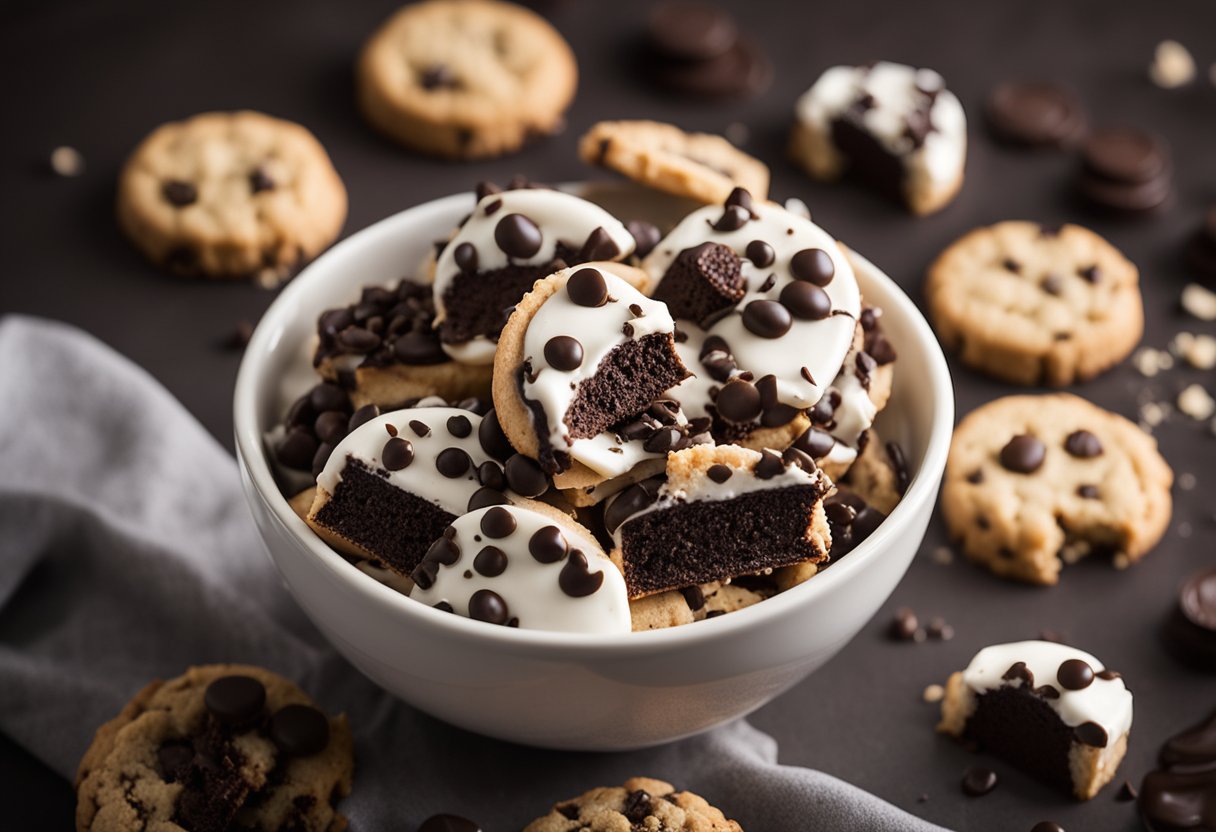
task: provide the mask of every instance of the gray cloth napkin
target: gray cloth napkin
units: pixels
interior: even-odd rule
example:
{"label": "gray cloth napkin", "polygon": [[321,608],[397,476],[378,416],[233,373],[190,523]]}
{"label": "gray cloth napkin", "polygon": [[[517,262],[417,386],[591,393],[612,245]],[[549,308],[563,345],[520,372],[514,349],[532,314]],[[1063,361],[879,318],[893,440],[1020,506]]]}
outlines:
{"label": "gray cloth napkin", "polygon": [[0,729],[68,779],[96,729],[150,679],[174,677],[190,664],[228,662],[258,663],[297,681],[329,710],[347,712],[355,734],[357,763],[354,792],[342,807],[356,829],[410,831],[432,813],[447,811],[478,819],[488,832],[518,830],[556,801],[636,775],[657,776],[704,795],[753,832],[937,829],[862,791],[820,772],[776,764],[776,741],[742,721],[659,749],[617,754],[560,753],[526,748],[475,736],[433,720],[373,686],[324,642],[287,594],[263,549],[242,496],[234,459],[162,388],[143,371],[87,335],[62,325],[13,316],[0,321],[0,500]]}

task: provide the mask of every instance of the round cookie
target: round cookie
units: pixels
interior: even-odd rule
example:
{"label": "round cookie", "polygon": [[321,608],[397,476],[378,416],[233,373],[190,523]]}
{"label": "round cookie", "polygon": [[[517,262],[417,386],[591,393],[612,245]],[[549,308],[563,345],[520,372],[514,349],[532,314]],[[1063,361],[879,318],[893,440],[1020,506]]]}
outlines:
{"label": "round cookie", "polygon": [[671,124],[639,120],[635,121],[607,121],[596,123],[579,141],[579,155],[585,163],[614,170],[643,185],[710,204],[724,202],[734,188],[743,187],[756,199],[763,200],[767,197],[770,175],[766,165],[735,147],[724,138],[713,134],[687,133]]}
{"label": "round cookie", "polygon": [[357,66],[357,98],[367,120],[378,130],[409,148],[443,157],[468,159],[492,157],[515,151],[533,136],[552,134],[562,127],[564,112],[575,95],[578,74],[574,53],[558,32],[540,16],[518,5],[490,0],[431,0],[404,7],[385,22],[365,44]]}
{"label": "round cookie", "polygon": [[295,829],[311,832],[338,832],[346,827],[346,819],[334,808],[337,801],[350,793],[353,764],[351,733],[344,716],[326,717],[294,683],[261,668],[241,665],[212,665],[191,668],[174,680],[150,683],[112,720],[101,726],[82,760],[77,775],[77,832],[126,832],[136,828]]}
{"label": "round cookie", "polygon": [[1000,576],[1046,585],[1057,583],[1061,566],[1093,551],[1111,551],[1117,565],[1138,561],[1158,542],[1170,522],[1172,471],[1157,450],[1155,440],[1129,421],[1070,394],[1008,396],[985,405],[966,416],[954,433],[942,491],[943,512],[950,535],[960,543],[965,554]]}
{"label": "round cookie", "polygon": [[931,316],[943,345],[958,352],[966,364],[1013,384],[1061,386],[1087,380],[1126,358],[1139,341],[1144,327],[1138,268],[1102,237],[1080,226],[1068,225],[1055,229],[1024,221],[1008,221],[974,230],[948,247],[929,268],[926,291]]}
{"label": "round cookie", "polygon": [[658,832],[742,832],[742,827],[697,795],[683,791],[677,792],[672,784],[649,778],[630,778],[620,787],[604,787],[593,789],[578,797],[556,804],[548,814],[525,827],[524,832],[572,832],[577,829],[586,832],[619,832],[632,829],[651,830]]}
{"label": "round cookie", "polygon": [[206,113],[156,128],[133,152],[119,177],[117,199],[118,222],[124,231],[151,260],[177,273],[234,278],[255,277],[276,283],[323,250],[338,236],[348,211],[346,190],[323,147],[309,131],[299,125],[252,111]]}

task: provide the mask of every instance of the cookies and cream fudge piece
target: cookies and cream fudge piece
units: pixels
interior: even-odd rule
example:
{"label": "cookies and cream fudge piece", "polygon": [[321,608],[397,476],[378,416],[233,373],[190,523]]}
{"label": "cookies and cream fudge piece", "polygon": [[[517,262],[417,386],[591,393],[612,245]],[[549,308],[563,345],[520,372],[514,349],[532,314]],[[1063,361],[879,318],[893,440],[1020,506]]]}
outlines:
{"label": "cookies and cream fudge piece", "polygon": [[838,66],[828,69],[798,101],[791,150],[794,159],[817,179],[832,181],[848,170],[879,190],[905,202],[914,215],[934,213],[952,200],[962,184],[966,152],[966,118],[958,98],[945,88],[944,79],[934,71],[884,61],[864,66]]}
{"label": "cookies and cream fudge piece", "polygon": [[604,523],[614,542],[613,559],[621,565],[631,598],[742,576],[759,574],[805,562],[817,563],[827,559],[830,543],[822,502],[830,484],[807,455],[789,448],[783,456],[772,451],[759,452],[735,446],[696,446],[669,455],[665,481],[649,480],[630,487],[605,504]]}
{"label": "cookies and cream fudge piece", "polygon": [[640,419],[668,389],[689,375],[675,351],[673,320],[665,305],[642,294],[621,275],[638,271],[622,265],[600,264],[566,269],[538,282],[516,308],[502,334],[495,362],[494,395],[506,434],[517,449],[540,460],[543,469],[554,474],[568,471],[576,463],[604,479],[623,475],[645,458],[661,458],[674,447],[683,447],[693,441],[687,422],[671,411],[671,424],[656,427]]}
{"label": "cookies and cream fudge piece", "polygon": [[635,248],[634,238],[620,221],[599,206],[566,192],[543,188],[522,188],[482,195],[472,213],[445,246],[436,261],[433,288],[435,319],[443,349],[454,359],[465,364],[488,365],[494,362],[495,344],[510,311],[539,279],[563,268],[592,261],[624,260]]}
{"label": "cookies and cream fudge piece", "polygon": [[743,832],[741,826],[699,796],[685,791],[677,791],[671,784],[650,778],[636,777],[626,780],[622,786],[595,788],[577,797],[557,803],[549,813],[526,826],[523,832],[570,832],[574,830],[588,830],[592,832],[615,832],[635,829],[662,832]]}
{"label": "cookies and cream fudge piece", "polygon": [[629,607],[623,576],[603,552],[591,532],[548,505],[521,500],[516,505],[498,505],[472,511],[455,519],[435,541],[412,574],[414,585],[410,598],[446,611],[494,624],[531,629],[592,633],[619,633],[631,631]]}
{"label": "cookies and cream fudge piece", "polygon": [[1113,777],[1125,753],[1132,720],[1132,695],[1117,672],[1108,671],[1094,656],[1070,646],[1047,641],[1027,641],[986,647],[978,653],[964,671],[953,673],[947,684],[938,731],[979,744],[982,749],[1001,757],[1043,781],[1071,792],[1082,801],[1092,798]]}
{"label": "cookies and cream fudge piece", "polygon": [[428,547],[456,517],[476,508],[508,502],[519,495],[538,496],[550,485],[534,461],[515,454],[503,436],[493,410],[484,417],[453,407],[421,407],[389,412],[363,424],[338,444],[317,481],[317,493],[307,521],[329,543],[349,555],[377,561],[398,574],[407,575],[419,564]]}

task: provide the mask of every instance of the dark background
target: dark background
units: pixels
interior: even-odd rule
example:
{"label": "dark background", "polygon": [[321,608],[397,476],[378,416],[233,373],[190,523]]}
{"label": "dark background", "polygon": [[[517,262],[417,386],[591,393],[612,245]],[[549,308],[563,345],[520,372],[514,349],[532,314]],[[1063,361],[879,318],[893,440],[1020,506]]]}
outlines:
{"label": "dark background", "polygon": [[[773,166],[773,197],[802,196],[818,222],[875,261],[918,300],[925,266],[942,247],[973,226],[1010,218],[1083,222],[1107,236],[1141,267],[1148,319],[1145,343],[1162,348],[1179,328],[1212,333],[1216,327],[1184,318],[1176,300],[1188,278],[1178,258],[1182,243],[1216,195],[1216,90],[1205,76],[1216,55],[1216,3],[1206,0],[1159,2],[733,2],[744,27],[764,41],[778,69],[773,87],[750,101],[717,104],[673,99],[653,90],[631,70],[627,56],[648,4],[634,0],[569,0],[548,10],[578,54],[583,79],[565,133],[509,159],[465,164],[435,162],[400,150],[367,130],[352,104],[352,64],[362,41],[397,4],[391,2],[116,2],[8,2],[1,13],[0,62],[5,91],[5,128],[0,133],[2,266],[0,270],[0,311],[34,313],[78,324],[149,369],[225,444],[231,444],[230,398],[240,354],[218,347],[240,319],[257,320],[274,293],[248,285],[185,281],[158,273],[118,234],[113,215],[114,181],[125,154],[158,123],[212,109],[253,108],[302,122],[324,142],[350,191],[349,233],[404,207],[518,172],[547,182],[587,177],[574,152],[577,136],[598,118],[653,117],[716,132],[738,121],[751,132],[745,147]],[[1120,775],[1140,782],[1163,739],[1216,706],[1216,678],[1185,670],[1162,651],[1157,631],[1181,580],[1199,566],[1216,562],[1212,488],[1216,474],[1216,441],[1208,427],[1176,415],[1156,432],[1176,471],[1196,475],[1197,488],[1176,492],[1172,530],[1146,561],[1122,573],[1099,561],[1066,568],[1060,587],[1040,589],[1004,583],[962,561],[943,567],[928,556],[945,539],[936,521],[919,557],[883,612],[836,660],[752,718],[780,741],[782,762],[821,768],[942,825],[968,830],[1028,830],[1039,820],[1054,819],[1070,830],[1137,829],[1133,806],[1115,801],[1116,784],[1082,806],[993,760],[978,759],[933,733],[937,707],[921,703],[923,686],[946,678],[984,644],[1035,637],[1044,627],[1057,630],[1122,672],[1136,695],[1135,729]],[[815,185],[783,158],[794,100],[826,66],[880,58],[930,66],[941,71],[970,114],[971,145],[965,189],[945,213],[919,221],[857,187]],[[990,85],[1011,76],[1064,80],[1080,91],[1095,124],[1134,124],[1160,131],[1172,145],[1177,166],[1176,197],[1169,209],[1149,219],[1118,221],[1091,215],[1069,196],[1075,159],[1066,154],[1017,152],[996,147],[984,132],[979,108]],[[0,782],[5,828],[69,829],[73,799],[68,785],[7,739],[0,738]],[[1083,394],[1134,419],[1138,395],[1172,398],[1190,380],[1212,382],[1212,373],[1181,369],[1148,381],[1123,365],[1084,387]],[[1195,52],[1201,76],[1188,88],[1167,92],[1149,84],[1145,70],[1157,41],[1178,38]],[[958,633],[947,643],[895,644],[882,635],[891,611],[902,605],[947,617]],[[954,365],[960,414],[1010,390]],[[998,790],[983,799],[964,798],[957,785],[964,767],[988,763],[1002,776]],[[59,180],[45,169],[50,150],[63,143],[82,150],[88,165],[83,177]],[[535,794],[519,795],[539,813],[556,798],[538,784]]]}

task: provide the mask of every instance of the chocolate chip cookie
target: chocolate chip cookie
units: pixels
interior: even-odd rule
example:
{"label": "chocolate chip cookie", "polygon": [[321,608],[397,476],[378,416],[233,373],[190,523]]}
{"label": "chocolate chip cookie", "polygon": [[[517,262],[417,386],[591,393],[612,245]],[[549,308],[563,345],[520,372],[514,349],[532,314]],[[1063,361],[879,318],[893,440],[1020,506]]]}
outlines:
{"label": "chocolate chip cookie", "polygon": [[307,128],[253,111],[207,113],[157,127],[136,149],[123,168],[118,184],[117,211],[120,227],[150,259],[174,272],[212,277],[256,277],[263,282],[279,282],[331,244],[342,228],[347,212],[347,192],[324,149]]}
{"label": "chocolate chip cookie", "polygon": [[552,133],[560,128],[564,111],[573,99],[577,83],[577,67],[573,52],[561,35],[539,15],[517,5],[490,0],[432,0],[403,7],[376,31],[364,47],[357,66],[357,96],[365,117],[376,129],[409,148],[442,157],[470,159],[492,157],[518,150],[530,137]]}
{"label": "chocolate chip cookie", "polygon": [[1087,380],[1126,358],[1139,341],[1143,330],[1143,311],[1137,267],[1101,236],[1080,226],[1047,227],[1024,221],[1008,221],[974,230],[947,248],[929,268],[926,292],[931,316],[943,345],[958,352],[966,364],[1013,384],[1061,386]]}
{"label": "chocolate chip cookie", "polygon": [[944,480],[941,503],[950,535],[959,541],[966,555],[1001,576],[1044,585],[1056,584],[1063,564],[1092,553],[1109,553],[1118,567],[1139,560],[1158,542],[1170,522],[1172,471],[1157,450],[1155,440],[1126,419],[1070,394],[1006,396],[973,411],[955,430]]}
{"label": "chocolate chip cookie", "polygon": [[656,832],[742,832],[742,827],[697,795],[683,791],[677,792],[671,784],[659,780],[638,777],[629,779],[621,787],[605,787],[593,789],[574,799],[556,804],[547,815],[534,821],[523,832],[619,832],[623,830],[640,829]]}
{"label": "chocolate chip cookie", "polygon": [[128,832],[135,829],[242,829],[338,832],[348,824],[335,805],[350,792],[353,764],[351,735],[344,716],[327,717],[291,682],[261,668],[237,665],[215,665],[190,668],[181,678],[148,684],[115,718],[101,726],[81,762],[76,779],[78,832]]}

